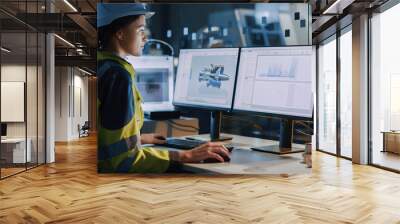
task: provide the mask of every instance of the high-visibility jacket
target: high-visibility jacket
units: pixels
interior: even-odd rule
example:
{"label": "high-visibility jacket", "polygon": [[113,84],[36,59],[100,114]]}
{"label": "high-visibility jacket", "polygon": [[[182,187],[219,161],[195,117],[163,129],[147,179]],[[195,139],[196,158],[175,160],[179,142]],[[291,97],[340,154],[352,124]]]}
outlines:
{"label": "high-visibility jacket", "polygon": [[127,173],[159,173],[166,172],[170,163],[169,155],[168,151],[157,150],[149,147],[141,147],[140,140],[140,130],[143,124],[144,117],[141,105],[141,96],[137,88],[135,81],[135,72],[131,64],[124,59],[109,52],[97,52],[97,80],[98,94],[97,98],[98,120],[98,171],[102,173],[106,172]]}

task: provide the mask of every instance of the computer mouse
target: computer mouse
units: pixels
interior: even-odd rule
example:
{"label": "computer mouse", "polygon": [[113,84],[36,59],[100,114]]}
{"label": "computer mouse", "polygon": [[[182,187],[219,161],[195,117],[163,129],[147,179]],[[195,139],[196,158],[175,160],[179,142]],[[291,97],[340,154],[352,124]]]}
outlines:
{"label": "computer mouse", "polygon": [[232,151],[234,148],[234,146],[229,146],[225,145],[225,146],[228,150],[229,152],[233,152]]}
{"label": "computer mouse", "polygon": [[[210,158],[203,160],[203,163],[220,163],[220,161],[214,158]],[[224,159],[224,162],[230,162],[230,158],[224,155],[220,155],[222,154],[219,155]]]}

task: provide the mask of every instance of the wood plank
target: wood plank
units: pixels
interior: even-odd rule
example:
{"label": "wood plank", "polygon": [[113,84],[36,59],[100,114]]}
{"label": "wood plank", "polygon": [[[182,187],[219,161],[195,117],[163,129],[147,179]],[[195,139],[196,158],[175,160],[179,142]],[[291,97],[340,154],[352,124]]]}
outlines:
{"label": "wood plank", "polygon": [[96,165],[96,138],[92,136],[80,140],[56,145],[56,163],[40,167],[0,181],[0,223],[78,223],[82,222],[99,223],[268,223],[400,223],[400,175],[368,166],[354,165],[349,161],[318,152],[313,152],[313,168],[311,174],[289,176],[223,175],[213,176],[184,174],[180,175],[143,175],[97,174]]}

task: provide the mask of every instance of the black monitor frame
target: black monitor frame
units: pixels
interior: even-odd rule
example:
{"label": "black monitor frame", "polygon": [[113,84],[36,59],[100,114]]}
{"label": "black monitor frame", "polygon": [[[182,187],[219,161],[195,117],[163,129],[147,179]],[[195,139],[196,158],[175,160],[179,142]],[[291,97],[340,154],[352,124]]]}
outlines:
{"label": "black monitor frame", "polygon": [[233,110],[229,112],[233,115],[252,115],[264,117],[271,117],[283,119],[292,120],[311,121],[313,121],[314,113],[314,109],[311,117],[305,117],[289,115],[272,113],[259,112],[253,111],[243,110],[233,109]]}
{"label": "black monitor frame", "polygon": [[1,123],[1,136],[7,136],[7,124],[5,123]]}

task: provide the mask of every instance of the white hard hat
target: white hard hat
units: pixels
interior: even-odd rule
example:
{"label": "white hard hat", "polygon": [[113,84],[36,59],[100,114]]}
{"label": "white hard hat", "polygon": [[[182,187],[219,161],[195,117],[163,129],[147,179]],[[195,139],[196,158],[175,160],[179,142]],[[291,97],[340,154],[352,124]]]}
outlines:
{"label": "white hard hat", "polygon": [[155,14],[154,12],[149,12],[145,4],[141,3],[98,3],[97,6],[97,27],[100,27],[105,26],[110,24],[115,20],[122,17],[128,16],[141,15],[145,15],[146,18],[149,18]]}

